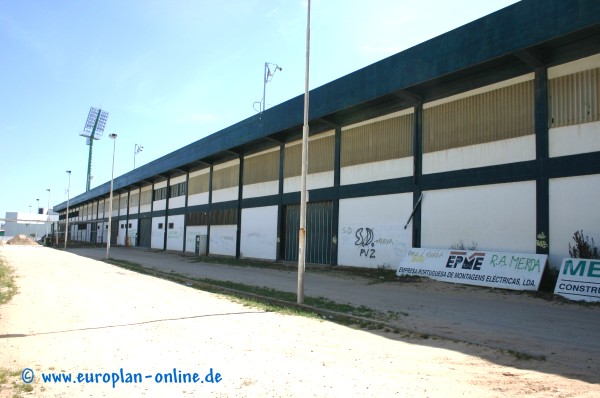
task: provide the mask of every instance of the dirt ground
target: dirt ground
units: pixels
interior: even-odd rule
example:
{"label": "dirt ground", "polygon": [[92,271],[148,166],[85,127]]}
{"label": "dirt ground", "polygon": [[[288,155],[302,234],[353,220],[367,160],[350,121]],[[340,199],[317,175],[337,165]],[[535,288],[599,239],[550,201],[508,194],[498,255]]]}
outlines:
{"label": "dirt ground", "polygon": [[[217,295],[129,271],[70,253],[37,246],[1,246],[0,255],[16,270],[19,293],[8,303],[0,307],[0,366],[10,379],[0,386],[0,398],[19,396],[26,397],[133,396],[154,397],[170,396],[255,397],[491,397],[600,397],[600,385],[561,375],[541,360],[537,371],[532,359],[519,359],[507,352],[441,339],[404,337],[400,334],[357,330],[318,319],[269,312],[244,306]],[[43,382],[43,376],[51,373],[92,378],[92,382]],[[164,382],[172,374],[198,374],[198,382]],[[23,388],[21,373],[27,367],[35,374],[30,393]],[[125,380],[128,374],[141,376],[140,383],[114,382],[115,376]]]}

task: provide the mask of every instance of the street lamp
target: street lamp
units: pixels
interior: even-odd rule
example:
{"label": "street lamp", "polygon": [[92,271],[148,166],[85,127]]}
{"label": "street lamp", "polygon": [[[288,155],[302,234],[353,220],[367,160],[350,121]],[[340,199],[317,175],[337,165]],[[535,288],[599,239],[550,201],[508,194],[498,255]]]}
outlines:
{"label": "street lamp", "polygon": [[111,179],[109,201],[108,227],[107,241],[106,254],[106,259],[109,259],[110,250],[111,232],[112,209],[113,197],[113,192],[114,170],[114,161],[116,146],[116,142],[117,134],[112,133],[108,135],[113,141],[113,153],[112,164]]}
{"label": "street lamp", "polygon": [[68,232],[69,216],[69,212],[70,192],[70,183],[71,171],[67,169],[66,173],[68,174],[68,178],[67,199],[67,203],[66,216],[65,221],[66,219],[65,226],[65,235],[64,247],[65,251],[67,248]]}
{"label": "street lamp", "polygon": [[[262,99],[260,113],[264,112],[266,105],[266,87],[267,83],[271,81],[274,75],[278,71],[282,71],[282,68],[278,65],[273,63],[265,62],[264,67],[263,91],[263,97]],[[274,68],[272,72],[270,66],[273,66]],[[256,105],[259,102],[255,102]]]}

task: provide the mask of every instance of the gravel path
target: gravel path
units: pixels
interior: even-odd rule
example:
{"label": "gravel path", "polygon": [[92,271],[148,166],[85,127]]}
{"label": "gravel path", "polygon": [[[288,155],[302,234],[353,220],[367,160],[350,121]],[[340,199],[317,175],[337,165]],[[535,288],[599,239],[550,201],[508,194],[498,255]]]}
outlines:
{"label": "gravel path", "polygon": [[[356,330],[317,319],[266,312],[235,303],[216,295],[129,271],[71,253],[40,247],[5,247],[0,247],[0,255],[16,270],[19,294],[0,308],[0,367],[18,372],[30,367],[35,374],[32,392],[18,394],[37,397],[121,396],[172,397],[201,396],[224,397],[449,397],[467,396],[488,397],[526,396],[543,397],[594,397],[600,395],[600,386],[585,380],[581,374],[568,377],[558,371],[553,361],[525,361],[489,348],[439,339],[409,339],[396,334]],[[41,373],[72,374],[75,379],[79,372],[99,382],[43,383]],[[198,383],[167,383],[163,380],[173,374],[198,373]],[[23,384],[20,376],[10,376],[18,385],[14,388],[9,382],[0,386],[0,398],[9,397]],[[162,254],[169,264],[192,265],[184,257]],[[129,374],[143,378],[137,383],[112,382],[115,376],[125,378]],[[431,284],[413,287],[420,290],[419,297],[429,295]],[[220,373],[220,383],[203,382],[212,367],[213,382]]]}
{"label": "gravel path", "polygon": [[[600,382],[600,341],[597,334],[600,329],[600,306],[581,305],[577,303],[551,302],[525,294],[503,290],[452,284],[427,280],[416,283],[374,283],[370,280],[358,277],[319,273],[308,270],[305,276],[305,296],[326,297],[337,302],[366,306],[383,311],[396,311],[409,314],[395,322],[398,327],[418,332],[525,353],[537,357],[545,357],[553,366],[555,372]],[[111,249],[111,257],[127,260],[166,272],[173,271],[179,274],[202,278],[225,280],[293,292],[297,289],[297,270],[283,271],[268,269],[193,262],[193,258],[170,253],[118,247]],[[73,253],[103,260],[106,253],[105,249],[74,249]]]}

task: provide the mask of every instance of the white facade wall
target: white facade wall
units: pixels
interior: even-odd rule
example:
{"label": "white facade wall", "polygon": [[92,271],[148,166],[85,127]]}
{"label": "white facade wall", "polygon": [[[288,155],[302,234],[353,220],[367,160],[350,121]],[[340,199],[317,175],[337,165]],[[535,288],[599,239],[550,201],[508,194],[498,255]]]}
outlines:
{"label": "white facade wall", "polygon": [[106,231],[105,223],[103,222],[98,222],[96,228],[96,242],[99,243],[106,243]]}
{"label": "white facade wall", "polygon": [[[334,184],[334,171],[326,171],[328,172],[311,173],[307,175],[306,181],[307,191],[323,188],[332,187]],[[283,189],[284,193],[295,192],[300,191],[301,185],[301,176],[295,176],[293,177],[289,177],[284,179]],[[309,138],[309,142],[321,139],[335,134],[334,133],[329,132],[310,137]],[[302,141],[295,141],[285,145],[286,148],[298,145],[302,145]]]}
{"label": "white facade wall", "polygon": [[[187,186],[186,189],[186,195],[179,196],[175,197],[169,199],[169,209],[180,208],[185,206],[185,199],[187,195]],[[184,183],[186,180],[186,175],[182,175],[184,176],[179,176],[171,179],[170,182],[170,186],[172,186],[180,183]]]}
{"label": "white facade wall", "polygon": [[[334,175],[333,171],[328,171],[330,172],[325,172],[309,174],[308,173],[306,182],[307,186],[307,190],[311,190],[330,187],[333,186],[334,180]],[[301,181],[300,175],[295,177],[289,177],[284,179],[284,193],[295,192],[300,191]]]}
{"label": "white facade wall", "polygon": [[[183,251],[184,235],[183,233],[184,229],[184,215],[173,215],[168,217],[167,226],[167,250]],[[170,227],[171,222],[173,224],[173,228]]]}
{"label": "white facade wall", "polygon": [[169,199],[169,209],[180,208],[185,207],[185,200],[186,196],[184,195],[182,196],[180,196],[172,198]]}
{"label": "white facade wall", "polygon": [[188,196],[188,207],[193,206],[208,204],[209,195],[208,191],[204,193],[196,194]]}
{"label": "white facade wall", "polygon": [[129,238],[128,245],[131,246],[136,246],[137,237],[138,231],[138,219],[131,219],[127,222],[131,225],[128,229],[127,235]]}
{"label": "white facade wall", "polygon": [[237,200],[238,198],[238,187],[231,187],[229,188],[222,189],[214,191],[213,190],[212,199],[213,203],[223,202],[228,201]]}
{"label": "white facade wall", "polygon": [[[139,213],[146,213],[151,211],[151,209],[152,205],[150,204],[140,205]],[[152,186],[150,185],[151,186],[142,187],[140,193],[140,197],[142,194],[143,193],[141,192],[152,191]]]}
{"label": "white facade wall", "polygon": [[97,203],[98,207],[97,214],[98,219],[102,219],[105,217],[104,208],[104,200],[99,200]]}
{"label": "white facade wall", "polygon": [[128,224],[126,220],[121,220],[117,222],[119,224],[117,240],[117,245],[119,245],[124,246],[126,242],[127,232],[127,224]]}
{"label": "white facade wall", "polygon": [[235,256],[236,252],[236,241],[237,225],[215,225],[211,227],[209,249],[210,247],[210,254],[230,256]]}
{"label": "white facade wall", "polygon": [[84,233],[83,240],[86,242],[91,242],[91,237],[92,225],[91,223],[87,223],[86,226],[86,230],[85,228]]}
{"label": "white facade wall", "polygon": [[412,244],[412,228],[410,223],[406,230],[404,226],[412,211],[412,193],[405,193],[340,200],[339,209],[338,254],[338,264],[346,266],[356,266],[368,268],[396,268],[400,261]]}
{"label": "white facade wall", "polygon": [[[279,191],[279,180],[273,180],[275,181],[270,181],[252,184],[247,184],[243,186],[243,190],[242,195],[243,198],[250,198],[266,196],[277,195]],[[277,147],[272,149],[258,153],[247,156],[244,158],[245,160],[268,153],[277,152],[279,155],[280,149]]]}
{"label": "white facade wall", "polygon": [[[162,216],[160,217],[153,217],[152,220],[151,246],[152,249],[157,249],[164,250],[164,232],[166,227],[164,224],[166,218]],[[162,224],[162,228],[159,229],[159,224]]]}
{"label": "white facade wall", "polygon": [[274,195],[278,195],[279,185],[279,181],[270,181],[266,182],[244,185],[243,190],[243,198],[250,198],[266,196]]}
{"label": "white facade wall", "polygon": [[[195,206],[199,205],[208,204],[209,195],[208,191],[203,193],[196,194],[190,195],[188,193],[188,206]],[[211,173],[210,172],[210,168],[206,168],[204,169],[192,172],[188,175],[190,179],[197,176]],[[189,193],[189,186],[188,191]]]}
{"label": "white facade wall", "polygon": [[119,215],[127,215],[128,207],[128,193],[123,193],[125,194],[121,194],[119,198]]}
{"label": "white facade wall", "polygon": [[[231,187],[212,191],[212,201],[213,203],[230,201],[238,199],[238,193],[239,189],[238,186]],[[213,168],[213,175],[215,171],[230,167],[235,165],[239,165],[239,160],[235,160],[216,165]]]}
{"label": "white facade wall", "polygon": [[166,199],[162,199],[153,202],[153,211],[158,211],[167,209],[166,208]]}
{"label": "white facade wall", "polygon": [[[269,206],[267,207],[250,208],[242,210],[240,253],[240,257],[272,260],[276,260],[277,250],[277,220],[278,210],[277,206]],[[211,228],[211,236],[212,234],[212,226]]]}
{"label": "white facade wall", "polygon": [[413,170],[413,156],[399,159],[393,159],[362,164],[344,167],[341,168],[340,177],[340,185],[346,185],[355,184],[397,178],[412,176]]}
{"label": "white facade wall", "polygon": [[[136,199],[132,201],[130,199],[129,207],[129,214],[131,215],[138,214],[139,208],[139,202],[140,196],[139,198],[140,191],[139,189],[135,189],[130,191],[130,195],[131,195],[138,194],[137,199]],[[131,197],[129,198],[132,199]]]}
{"label": "white facade wall", "polygon": [[573,235],[576,231],[583,230],[583,234],[589,236],[590,242],[593,237],[596,247],[600,247],[600,207],[599,203],[600,193],[600,174],[565,178],[551,179],[549,187],[550,231],[549,237],[550,251],[550,265],[554,268],[559,268],[563,257],[569,257],[569,244],[574,245]]}
{"label": "white facade wall", "polygon": [[462,240],[467,248],[473,242],[477,242],[477,248],[481,250],[536,253],[536,181],[521,182],[448,189],[424,192],[422,202],[422,234],[421,239],[422,247],[431,248],[448,248]]}
{"label": "white facade wall", "polygon": [[[166,208],[166,199],[160,199],[162,200],[153,201],[153,208],[152,206],[153,211],[158,211],[167,209]],[[154,185],[154,190],[155,190],[166,187],[167,185],[167,181],[163,181],[159,182]]]}
{"label": "white facade wall", "polygon": [[555,157],[600,151],[600,121],[575,125],[549,129],[549,153],[550,157]]}
{"label": "white facade wall", "polygon": [[[422,163],[423,174],[427,174],[504,164],[532,160],[536,159],[535,144],[535,136],[532,135],[455,148],[423,154]],[[510,86],[535,79],[533,74],[528,74],[462,93],[424,104],[423,108],[425,109]]]}
{"label": "white facade wall", "polygon": [[206,236],[208,233],[208,226],[188,226],[186,229],[186,240],[185,251],[191,253],[195,253],[195,243],[196,235],[202,235]]}
{"label": "white facade wall", "polygon": [[[552,268],[559,268],[563,257],[569,257],[569,244],[574,245],[573,235],[577,231],[583,230],[583,234],[594,240],[596,247],[600,247],[600,212],[598,208],[598,198],[600,198],[600,175],[590,175],[563,178],[549,179],[549,195],[550,229],[549,238],[550,250],[549,263]],[[600,121],[549,129],[549,157],[555,157],[566,156],[600,151]],[[551,79],[600,67],[600,53],[586,58],[553,67],[548,69],[548,78]],[[589,104],[579,104],[584,107]]]}
{"label": "white facade wall", "polygon": [[535,135],[529,135],[522,137],[502,140],[439,151],[423,154],[423,174],[427,174],[490,166],[525,161],[534,160],[536,156],[535,149]]}

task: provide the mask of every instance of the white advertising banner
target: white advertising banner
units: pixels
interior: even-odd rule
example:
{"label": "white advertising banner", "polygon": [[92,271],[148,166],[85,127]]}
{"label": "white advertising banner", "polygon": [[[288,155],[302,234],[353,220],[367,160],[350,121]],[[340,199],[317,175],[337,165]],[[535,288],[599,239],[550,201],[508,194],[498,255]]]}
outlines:
{"label": "white advertising banner", "polygon": [[515,253],[474,251],[447,249],[434,249],[412,248],[401,261],[397,271],[398,276],[408,275],[428,277],[439,281],[516,290],[537,290],[547,261],[547,255]]}
{"label": "white advertising banner", "polygon": [[559,273],[554,293],[572,300],[583,301],[600,302],[600,259],[596,259],[564,258]]}

